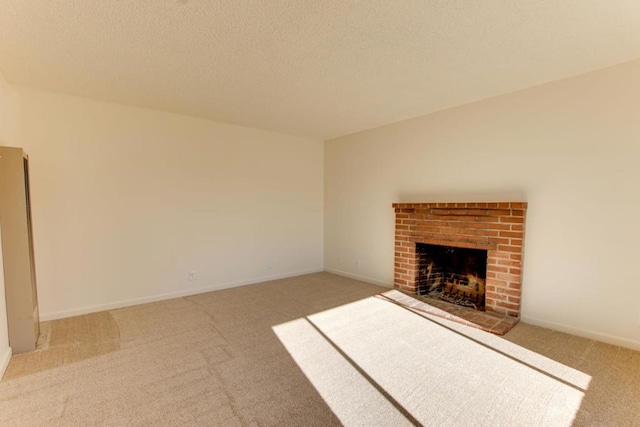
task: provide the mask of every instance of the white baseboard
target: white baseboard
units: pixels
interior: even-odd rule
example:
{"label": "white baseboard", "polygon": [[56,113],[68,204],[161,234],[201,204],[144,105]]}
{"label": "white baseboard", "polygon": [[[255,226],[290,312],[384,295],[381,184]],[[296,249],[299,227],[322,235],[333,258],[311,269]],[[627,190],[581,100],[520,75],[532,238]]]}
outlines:
{"label": "white baseboard", "polygon": [[542,327],[569,334],[598,341],[609,344],[634,350],[640,351],[640,341],[625,338],[609,334],[581,329],[567,325],[560,324],[526,316],[522,316],[521,321],[532,325]]}
{"label": "white baseboard", "polygon": [[393,288],[393,284],[386,283],[381,281],[364,276],[359,275],[347,272],[340,270],[329,268],[325,268],[326,272],[353,279],[373,284],[389,288]]}
{"label": "white baseboard", "polygon": [[193,295],[231,288],[255,284],[268,281],[280,279],[321,272],[325,270],[321,268],[319,269],[303,270],[239,281],[216,284],[204,287],[178,291],[161,294],[145,297],[136,298],[103,304],[83,307],[82,308],[52,312],[40,314],[40,321],[47,321],[54,320],[86,314],[115,309],[136,305]]}
{"label": "white baseboard", "polygon": [[[638,351],[640,351],[640,341],[630,339],[604,333],[586,330],[566,325],[526,316],[521,317],[522,322],[541,327],[569,334],[586,338],[605,343]],[[375,279],[331,268],[325,268],[325,271],[334,274],[386,287],[392,287],[394,286]]]}
{"label": "white baseboard", "polygon": [[12,348],[8,346],[4,353],[0,357],[0,379],[2,378],[8,366],[12,356]]}
{"label": "white baseboard", "polygon": [[[144,297],[62,311],[43,313],[39,316],[41,321],[47,321],[125,307],[193,295],[225,289],[255,284],[272,280],[276,280],[324,271],[341,276],[389,288],[393,288],[393,285],[369,277],[331,268],[316,269],[296,271],[246,280],[224,283],[193,289],[184,290]],[[640,341],[625,338],[609,334],[581,329],[571,326],[543,320],[527,316],[522,316],[521,321],[538,326],[630,349],[640,351]],[[0,358],[0,378],[4,374],[12,355],[10,346]]]}

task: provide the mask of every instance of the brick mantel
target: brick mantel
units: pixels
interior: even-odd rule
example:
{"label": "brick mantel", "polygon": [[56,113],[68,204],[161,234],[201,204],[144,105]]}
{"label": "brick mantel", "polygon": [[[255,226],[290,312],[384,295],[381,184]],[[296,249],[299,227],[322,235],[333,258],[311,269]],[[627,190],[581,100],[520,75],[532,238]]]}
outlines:
{"label": "brick mantel", "polygon": [[416,293],[417,268],[416,243],[420,243],[487,250],[487,266],[485,304],[485,309],[517,318],[520,316],[523,248],[524,232],[527,203],[519,202],[500,202],[496,203],[393,203],[396,214],[394,286],[408,292]]}

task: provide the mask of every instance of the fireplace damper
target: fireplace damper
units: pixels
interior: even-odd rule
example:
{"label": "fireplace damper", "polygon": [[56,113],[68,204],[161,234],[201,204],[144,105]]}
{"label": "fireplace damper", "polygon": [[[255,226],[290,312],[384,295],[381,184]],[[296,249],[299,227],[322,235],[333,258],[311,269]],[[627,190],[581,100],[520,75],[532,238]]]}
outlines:
{"label": "fireplace damper", "polygon": [[416,282],[418,294],[463,306],[471,307],[477,310],[484,310],[485,302],[485,289],[487,258],[487,250],[416,243],[416,251],[418,266],[418,273]]}

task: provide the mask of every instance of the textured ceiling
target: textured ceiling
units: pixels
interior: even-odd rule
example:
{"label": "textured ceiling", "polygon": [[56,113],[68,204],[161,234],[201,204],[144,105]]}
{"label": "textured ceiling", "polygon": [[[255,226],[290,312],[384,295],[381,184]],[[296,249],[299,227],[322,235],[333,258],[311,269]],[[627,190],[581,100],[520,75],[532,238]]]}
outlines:
{"label": "textured ceiling", "polygon": [[58,0],[0,0],[0,69],[11,83],[299,135],[326,138],[335,137],[640,58],[640,0],[360,0]]}

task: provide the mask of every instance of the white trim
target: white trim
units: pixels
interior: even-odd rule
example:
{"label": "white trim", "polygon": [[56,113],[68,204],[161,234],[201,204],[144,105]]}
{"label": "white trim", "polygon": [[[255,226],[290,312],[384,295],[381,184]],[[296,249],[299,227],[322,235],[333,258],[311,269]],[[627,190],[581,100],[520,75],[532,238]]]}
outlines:
{"label": "white trim", "polygon": [[253,279],[230,282],[193,289],[172,292],[146,297],[135,298],[126,300],[68,310],[54,312],[44,313],[40,315],[40,321],[48,321],[97,312],[121,308],[136,305],[204,293],[225,289],[254,284],[274,280],[281,279],[315,273],[323,272],[324,268],[297,271],[262,277]]}
{"label": "white trim", "polygon": [[4,353],[0,359],[0,379],[3,377],[6,370],[10,362],[12,355],[12,348],[8,346]]}
{"label": "white trim", "polygon": [[569,334],[586,338],[638,351],[640,351],[640,341],[625,338],[605,333],[586,330],[567,325],[542,320],[526,316],[522,316],[521,321],[532,325],[546,328]]}
{"label": "white trim", "polygon": [[385,287],[389,288],[393,288],[393,285],[388,283],[364,276],[359,275],[347,272],[340,270],[328,268],[324,268],[326,272],[353,279]]}

